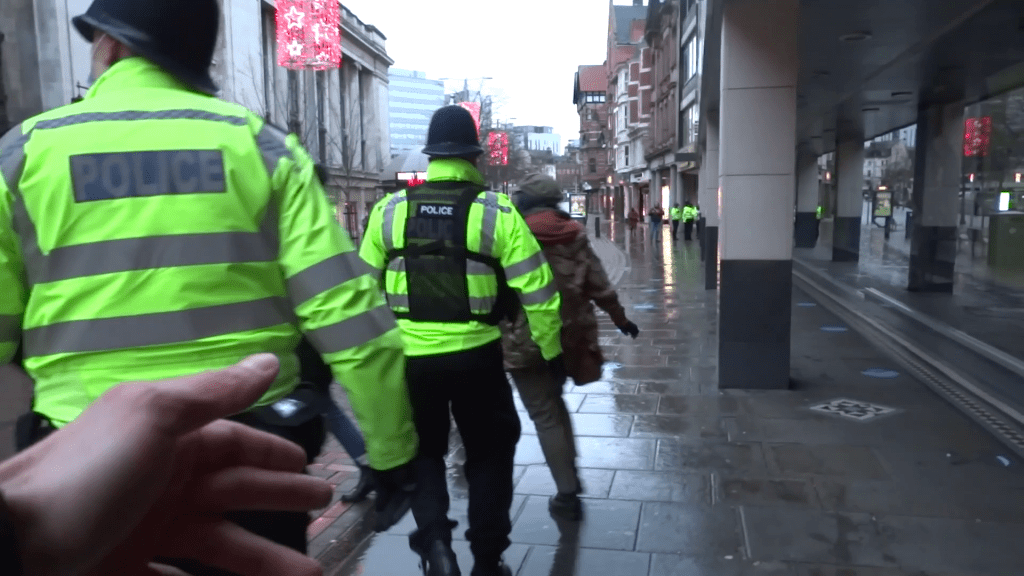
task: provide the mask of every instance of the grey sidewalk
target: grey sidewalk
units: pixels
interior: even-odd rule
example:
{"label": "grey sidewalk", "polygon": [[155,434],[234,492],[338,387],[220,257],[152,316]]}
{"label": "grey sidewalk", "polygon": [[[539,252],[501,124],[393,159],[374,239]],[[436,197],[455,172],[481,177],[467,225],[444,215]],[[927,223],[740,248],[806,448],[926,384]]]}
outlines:
{"label": "grey sidewalk", "polygon": [[[716,294],[704,291],[696,242],[674,247],[668,238],[655,251],[640,237],[629,240],[630,265],[620,284],[620,297],[642,333],[635,342],[622,335],[603,317],[602,343],[609,361],[603,381],[582,387],[567,386],[566,395],[579,438],[587,517],[578,527],[557,525],[547,514],[546,498],[554,489],[529,419],[520,411],[524,434],[518,446],[512,540],[506,559],[520,576],[544,575],[733,576],[743,575],[894,576],[901,574],[956,576],[1016,574],[1024,563],[1024,466],[984,432],[918,382],[893,370],[894,364],[825,309],[794,293],[792,391],[719,393],[716,386]],[[406,538],[413,522],[408,518],[388,533],[369,538],[345,564],[328,566],[328,574],[417,575],[418,558],[409,551]],[[457,443],[448,463],[454,516],[459,522],[456,547],[464,574],[473,566],[464,540],[466,491]],[[602,236],[624,249],[628,236],[621,229]]]}

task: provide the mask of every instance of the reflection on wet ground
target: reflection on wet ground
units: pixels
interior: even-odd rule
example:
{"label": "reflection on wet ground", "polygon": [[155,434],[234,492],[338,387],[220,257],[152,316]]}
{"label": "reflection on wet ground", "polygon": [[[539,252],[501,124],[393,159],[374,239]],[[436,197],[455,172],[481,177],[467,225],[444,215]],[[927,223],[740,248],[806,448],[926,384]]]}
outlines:
{"label": "reflection on wet ground", "polygon": [[[793,390],[721,393],[717,388],[717,295],[705,290],[697,242],[672,242],[669,233],[653,250],[642,227],[632,236],[620,224],[605,225],[599,242],[629,255],[619,286],[621,302],[642,331],[636,341],[620,334],[602,314],[601,343],[608,361],[602,381],[585,386],[566,385],[565,396],[578,437],[586,516],[580,524],[557,523],[547,512],[547,498],[555,490],[532,425],[517,397],[523,429],[516,456],[512,541],[505,560],[519,576],[706,576],[773,575],[892,576],[903,574],[974,576],[1017,573],[1024,562],[1024,464],[915,380],[903,374],[854,331],[826,333],[820,327],[843,325],[829,311],[800,292],[793,293]],[[346,561],[327,565],[327,574],[409,576],[422,573],[405,537],[415,527],[410,515],[389,532],[365,538]],[[449,468],[453,518],[459,521],[455,546],[464,575],[473,564],[464,535],[467,504],[461,440],[453,432]]]}
{"label": "reflection on wet ground", "polygon": [[966,239],[959,243],[955,266],[954,295],[907,292],[911,246],[904,230],[895,230],[886,241],[883,229],[871,225],[862,229],[859,263],[831,263],[831,246],[822,238],[814,250],[795,250],[795,257],[811,264],[840,282],[856,288],[874,288],[920,312],[924,313],[991,345],[1024,360],[1024,340],[1018,336],[1024,331],[1024,272],[993,269],[987,262],[987,244],[977,241],[974,246]]}

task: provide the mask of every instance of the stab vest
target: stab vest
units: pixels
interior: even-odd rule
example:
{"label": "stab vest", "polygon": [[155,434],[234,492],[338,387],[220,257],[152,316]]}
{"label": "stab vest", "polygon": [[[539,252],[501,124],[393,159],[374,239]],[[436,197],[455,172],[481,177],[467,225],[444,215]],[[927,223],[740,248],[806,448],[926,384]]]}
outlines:
{"label": "stab vest", "polygon": [[[476,321],[496,326],[501,319],[510,315],[515,299],[506,281],[504,270],[497,258],[471,251],[467,247],[467,232],[470,208],[485,188],[477,184],[464,182],[429,182],[406,190],[408,209],[404,230],[405,248],[389,251],[386,258],[389,263],[397,258],[404,258],[409,306],[409,312],[395,312],[396,318],[422,322],[461,323]],[[472,310],[466,263],[471,260],[483,263],[492,269],[497,279],[498,292],[495,304],[490,311],[483,313]]]}

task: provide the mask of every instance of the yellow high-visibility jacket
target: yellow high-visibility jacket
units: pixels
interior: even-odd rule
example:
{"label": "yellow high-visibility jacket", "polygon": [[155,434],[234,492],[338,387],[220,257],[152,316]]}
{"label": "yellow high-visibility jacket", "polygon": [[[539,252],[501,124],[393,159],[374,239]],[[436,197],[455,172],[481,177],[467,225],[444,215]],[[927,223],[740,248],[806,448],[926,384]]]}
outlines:
{"label": "yellow high-visibility jacket", "polygon": [[376,469],[389,469],[411,460],[418,448],[405,381],[402,338],[374,276],[334,218],[309,157],[294,135],[285,135],[242,107],[193,92],[154,64],[138,57],[120,61],[99,78],[83,101],[29,119],[0,139],[0,363],[9,362],[21,342],[28,374],[36,381],[34,409],[60,426],[76,418],[91,402],[117,383],[167,378],[226,367],[253,353],[272,352],[282,360],[279,377],[257,405],[268,405],[289,393],[298,383],[298,365],[294,351],[304,331],[344,385],[366,438],[369,462]]}
{"label": "yellow high-visibility jacket", "polygon": [[[561,354],[560,297],[550,268],[536,239],[507,196],[486,190],[479,193],[469,208],[465,239],[467,249],[473,253],[493,258],[503,270],[508,285],[516,294],[528,318],[532,336],[547,361]],[[501,334],[497,325],[475,320],[464,322],[434,322],[403,318],[410,310],[409,286],[404,257],[388,257],[406,247],[406,221],[410,214],[406,189],[384,197],[373,208],[359,253],[367,263],[383,275],[385,292],[391,309],[399,315],[398,324],[402,330],[407,356],[422,356],[457,352],[478,347],[500,339]],[[473,312],[484,313],[489,312],[498,300],[499,282],[494,270],[485,264],[471,260],[467,262],[466,286]],[[427,183],[468,183],[482,188],[485,181],[473,165],[463,159],[434,159],[428,166]]]}

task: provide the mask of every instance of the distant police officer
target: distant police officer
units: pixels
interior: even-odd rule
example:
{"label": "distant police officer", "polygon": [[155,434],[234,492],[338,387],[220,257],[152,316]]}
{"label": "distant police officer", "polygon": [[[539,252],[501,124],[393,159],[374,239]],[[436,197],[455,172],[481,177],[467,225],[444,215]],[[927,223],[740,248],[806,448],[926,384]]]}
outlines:
{"label": "distant police officer", "polygon": [[[0,139],[0,363],[10,362],[21,345],[25,369],[35,382],[34,413],[46,428],[58,428],[75,419],[88,405],[117,383],[168,378],[226,367],[253,353],[272,352],[280,358],[280,374],[256,407],[236,419],[295,440],[314,458],[323,439],[323,424],[311,393],[297,393],[299,366],[294,352],[304,332],[347,389],[368,443],[370,464],[385,481],[378,509],[396,505],[418,445],[405,383],[402,338],[377,282],[335,220],[309,158],[295,136],[278,131],[244,108],[210,97],[217,89],[209,74],[219,24],[218,0],[96,0],[84,15],[74,18],[75,27],[93,46],[93,72],[98,78],[82,101],[27,120]],[[307,514],[251,512],[232,517],[243,527],[305,552]],[[225,574],[215,567],[188,567],[193,574]]]}
{"label": "distant police officer", "polygon": [[695,206],[688,201],[686,201],[682,210],[682,216],[684,223],[684,241],[691,241],[694,227],[696,220],[697,222],[698,212]]}
{"label": "distant police officer", "polygon": [[545,360],[564,373],[561,362],[559,294],[538,242],[506,196],[488,191],[474,163],[482,152],[473,118],[460,106],[446,106],[435,112],[429,126],[425,153],[430,159],[426,183],[385,197],[373,209],[359,254],[382,273],[388,302],[397,317],[406,343],[408,383],[421,447],[416,467],[419,490],[411,505],[418,529],[410,538],[410,546],[422,556],[426,575],[435,576],[461,575],[450,545],[453,523],[446,517],[449,507],[444,458],[449,446],[450,412],[454,417],[466,450],[465,474],[469,485],[469,529],[466,534],[476,561],[471,576],[509,575],[509,569],[500,560],[509,543],[513,461],[520,425],[503,365],[498,321],[511,312],[511,302],[517,300],[528,317],[531,333]]}
{"label": "distant police officer", "polygon": [[678,240],[678,230],[680,222],[683,220],[683,209],[679,207],[679,203],[675,203],[670,210],[672,237],[673,241]]}

